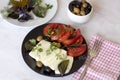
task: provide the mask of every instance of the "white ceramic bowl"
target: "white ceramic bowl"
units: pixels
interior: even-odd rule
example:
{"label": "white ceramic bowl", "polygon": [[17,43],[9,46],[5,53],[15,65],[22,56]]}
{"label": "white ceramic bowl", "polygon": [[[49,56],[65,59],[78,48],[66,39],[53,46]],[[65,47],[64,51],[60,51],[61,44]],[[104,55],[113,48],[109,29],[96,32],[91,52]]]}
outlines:
{"label": "white ceramic bowl", "polygon": [[69,17],[71,21],[78,23],[82,23],[80,24],[84,23],[89,22],[87,21],[91,18],[93,11],[93,6],[90,4],[92,3],[87,2],[92,6],[91,10],[88,14],[83,16],[77,15],[71,12],[69,8],[69,6],[71,2],[70,2],[67,7],[67,11],[68,17]]}

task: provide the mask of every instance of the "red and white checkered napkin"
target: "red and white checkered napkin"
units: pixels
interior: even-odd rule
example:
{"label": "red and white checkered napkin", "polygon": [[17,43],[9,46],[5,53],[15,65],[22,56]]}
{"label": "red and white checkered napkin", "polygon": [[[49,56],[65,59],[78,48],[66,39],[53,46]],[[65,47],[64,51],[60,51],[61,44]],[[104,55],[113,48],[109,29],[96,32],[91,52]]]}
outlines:
{"label": "red and white checkered napkin", "polygon": [[[98,35],[94,35],[91,40],[89,46],[89,50],[92,47],[96,39],[98,39],[102,40],[103,43],[102,44],[101,49],[98,56],[91,61],[93,62],[91,62],[86,74],[84,78],[84,80],[117,80],[117,79],[120,74],[120,44],[117,44],[104,39],[100,36]],[[73,73],[72,79],[70,80],[79,80],[79,77],[84,69],[85,66],[83,65],[77,72]]]}

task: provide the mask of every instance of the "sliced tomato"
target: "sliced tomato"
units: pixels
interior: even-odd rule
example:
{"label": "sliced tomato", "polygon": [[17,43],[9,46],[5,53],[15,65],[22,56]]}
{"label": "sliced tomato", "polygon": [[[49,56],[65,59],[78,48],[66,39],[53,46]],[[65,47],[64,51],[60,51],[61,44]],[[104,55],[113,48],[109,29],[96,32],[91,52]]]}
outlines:
{"label": "sliced tomato", "polygon": [[66,46],[68,46],[76,42],[76,40],[81,36],[76,36],[75,38],[71,39],[64,40],[62,43]]}
{"label": "sliced tomato", "polygon": [[85,53],[86,49],[86,45],[84,45],[77,47],[72,47],[74,48],[70,47],[72,48],[68,48],[68,53],[67,51],[68,55],[75,57],[77,57]]}
{"label": "sliced tomato", "polygon": [[65,31],[63,35],[64,36],[61,36],[58,40],[58,42],[64,42],[62,41],[66,40],[71,36],[72,32],[72,27],[69,25],[65,27]]}
{"label": "sliced tomato", "polygon": [[48,34],[48,30],[52,29],[50,28],[55,24],[51,23],[47,25],[43,30],[43,34],[46,36]]}
{"label": "sliced tomato", "polygon": [[51,41],[55,41],[58,40],[58,37],[56,33],[54,33],[54,34],[50,36]]}
{"label": "sliced tomato", "polygon": [[78,29],[74,31],[74,33],[75,37],[71,39],[67,39],[62,42],[65,46],[68,46],[76,42],[81,36],[80,30]]}
{"label": "sliced tomato", "polygon": [[84,39],[83,40],[83,36],[81,34],[80,37],[76,40],[75,44],[82,44]]}
{"label": "sliced tomato", "polygon": [[66,32],[65,29],[66,26],[62,24],[58,26],[61,27],[61,31],[59,35],[58,33],[58,38],[60,39],[65,33]]}
{"label": "sliced tomato", "polygon": [[43,30],[43,34],[46,36],[51,34],[50,33],[54,32],[54,28],[55,30],[58,26],[58,24],[56,23],[52,23],[48,24]]}
{"label": "sliced tomato", "polygon": [[65,31],[64,27],[65,29],[65,25],[61,24],[58,24],[57,28],[56,28],[52,31],[54,31],[54,34],[50,36],[51,40],[53,41],[57,40],[56,41],[64,35]]}

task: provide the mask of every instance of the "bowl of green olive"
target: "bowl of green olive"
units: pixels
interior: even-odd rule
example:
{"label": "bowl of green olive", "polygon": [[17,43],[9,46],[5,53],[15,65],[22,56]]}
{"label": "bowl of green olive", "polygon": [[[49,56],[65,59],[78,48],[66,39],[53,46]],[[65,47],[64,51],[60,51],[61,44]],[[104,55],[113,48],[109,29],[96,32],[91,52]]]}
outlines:
{"label": "bowl of green olive", "polygon": [[67,11],[68,16],[70,19],[71,20],[74,22],[79,23],[84,23],[89,22],[87,21],[91,18],[93,10],[93,7],[90,2],[84,0],[78,1],[80,0],[74,0],[72,1],[68,4]]}

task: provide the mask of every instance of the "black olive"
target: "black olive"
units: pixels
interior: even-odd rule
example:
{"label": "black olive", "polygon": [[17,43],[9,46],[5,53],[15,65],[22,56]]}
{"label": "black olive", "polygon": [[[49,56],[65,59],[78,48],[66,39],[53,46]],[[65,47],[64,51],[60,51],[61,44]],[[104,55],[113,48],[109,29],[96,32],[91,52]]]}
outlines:
{"label": "black olive", "polygon": [[52,71],[51,68],[47,67],[46,66],[45,71],[50,72]]}
{"label": "black olive", "polygon": [[71,3],[69,6],[69,10],[72,12],[73,11],[73,7]]}
{"label": "black olive", "polygon": [[77,1],[73,1],[69,4],[69,8],[72,13],[74,7],[75,7],[79,8],[80,6],[79,7],[80,3],[81,2],[79,2],[76,0]]}
{"label": "black olive", "polygon": [[54,73],[54,71],[48,67],[44,67],[44,74],[49,75]]}
{"label": "black olive", "polygon": [[88,3],[87,2],[88,6],[85,8],[85,12],[86,14],[90,13],[90,12],[92,8],[92,6]]}

